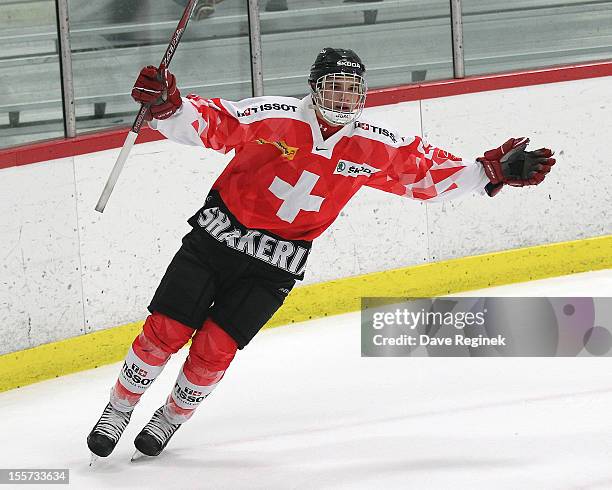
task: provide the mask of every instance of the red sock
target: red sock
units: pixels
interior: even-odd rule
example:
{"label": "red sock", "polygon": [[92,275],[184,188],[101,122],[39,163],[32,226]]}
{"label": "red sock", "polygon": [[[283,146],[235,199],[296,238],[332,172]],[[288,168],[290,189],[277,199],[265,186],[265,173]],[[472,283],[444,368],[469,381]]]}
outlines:
{"label": "red sock", "polygon": [[142,395],[164,368],[166,362],[170,356],[178,351],[192,336],[194,329],[186,326],[179,322],[159,313],[154,313],[147,318],[142,331],[133,342],[124,362],[121,372],[115,385],[111,391],[111,403],[117,410],[130,411],[136,404]]}
{"label": "red sock", "polygon": [[213,390],[222,378],[237,352],[237,345],[233,338],[212,320],[208,319],[194,337],[188,356],[176,381],[175,386],[166,403],[164,414],[173,423],[182,423],[189,419],[197,407]]}

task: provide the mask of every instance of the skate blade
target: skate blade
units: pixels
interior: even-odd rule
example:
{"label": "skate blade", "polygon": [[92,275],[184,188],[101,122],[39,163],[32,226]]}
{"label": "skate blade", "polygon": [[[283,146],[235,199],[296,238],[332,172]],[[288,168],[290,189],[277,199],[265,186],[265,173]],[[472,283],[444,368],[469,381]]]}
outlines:
{"label": "skate blade", "polygon": [[146,455],[139,451],[140,450],[135,450],[135,451],[131,458],[131,462],[134,462],[143,459],[151,459],[151,456]]}
{"label": "skate blade", "polygon": [[99,456],[98,456],[92,452],[90,454],[90,459],[89,466],[93,468],[94,467],[96,467]]}

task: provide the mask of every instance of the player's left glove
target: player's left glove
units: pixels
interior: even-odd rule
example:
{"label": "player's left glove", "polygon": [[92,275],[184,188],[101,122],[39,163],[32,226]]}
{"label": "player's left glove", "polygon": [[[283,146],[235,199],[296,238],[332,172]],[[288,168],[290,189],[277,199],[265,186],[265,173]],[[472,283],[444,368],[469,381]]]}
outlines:
{"label": "player's left glove", "polygon": [[158,69],[153,66],[147,66],[141,70],[132,90],[132,98],[137,102],[143,104],[148,104],[150,109],[145,119],[149,122],[152,118],[159,119],[166,119],[173,115],[182,105],[181,95],[176,82],[176,77],[165,68]]}
{"label": "player's left glove", "polygon": [[555,163],[555,159],[550,157],[554,154],[550,149],[544,148],[529,152],[524,151],[530,140],[526,138],[511,138],[498,148],[485,152],[483,157],[477,159],[483,166],[490,183],[485,188],[490,197],[497,194],[505,184],[519,187],[533,185],[537,185],[542,182]]}

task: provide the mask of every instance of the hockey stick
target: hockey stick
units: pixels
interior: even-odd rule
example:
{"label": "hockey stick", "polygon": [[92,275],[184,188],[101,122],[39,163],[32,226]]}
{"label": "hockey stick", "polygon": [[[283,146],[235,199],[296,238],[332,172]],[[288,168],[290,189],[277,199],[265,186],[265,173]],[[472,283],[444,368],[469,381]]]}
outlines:
{"label": "hockey stick", "polygon": [[[130,131],[129,131],[118,158],[111,172],[96,206],[95,210],[101,213],[103,212],[126,161],[136,140],[145,118],[146,114],[149,109],[149,105],[143,104],[140,109]],[[169,66],[192,14],[197,4],[198,0],[189,0],[160,64],[160,68]]]}

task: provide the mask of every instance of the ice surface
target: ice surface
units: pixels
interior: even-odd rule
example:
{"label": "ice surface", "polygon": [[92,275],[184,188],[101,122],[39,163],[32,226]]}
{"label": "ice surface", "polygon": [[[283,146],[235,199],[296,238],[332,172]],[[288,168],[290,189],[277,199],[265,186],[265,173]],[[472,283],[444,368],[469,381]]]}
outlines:
{"label": "ice surface", "polygon": [[[164,453],[156,459],[130,463],[134,437],[168,393],[186,354],[184,350],[172,359],[153,387],[145,394],[115,452],[90,469],[86,437],[107,402],[109,390],[119,370],[120,363],[0,393],[0,468],[70,468],[70,488],[325,489],[612,489],[612,361],[608,358],[360,358],[359,313],[353,313],[262,332],[237,358],[221,384],[189,422],[179,430]],[[542,296],[612,296],[612,271],[608,270],[477,291],[477,295]]]}

